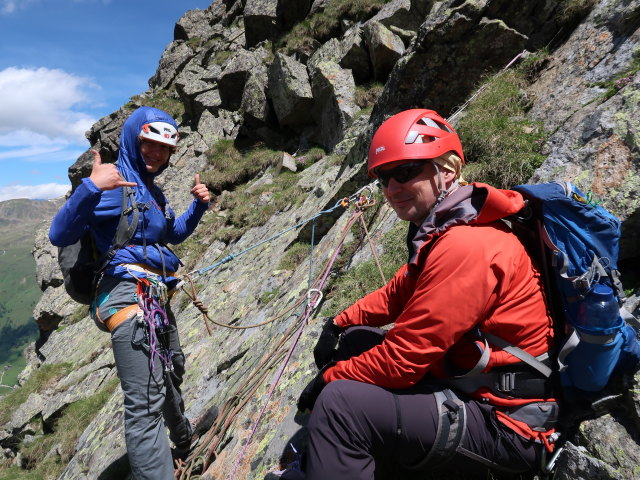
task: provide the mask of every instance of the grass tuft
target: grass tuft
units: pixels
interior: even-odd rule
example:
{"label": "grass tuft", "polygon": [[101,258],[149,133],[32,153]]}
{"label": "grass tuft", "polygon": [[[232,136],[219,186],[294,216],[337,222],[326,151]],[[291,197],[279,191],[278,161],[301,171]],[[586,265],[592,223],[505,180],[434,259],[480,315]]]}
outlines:
{"label": "grass tuft", "polygon": [[308,55],[325,42],[331,38],[339,35],[341,20],[364,21],[376,14],[388,0],[328,0],[323,10],[315,13],[294,26],[291,30],[282,37],[279,44],[286,54],[303,53]]}
{"label": "grass tuft", "polygon": [[510,188],[518,184],[526,182],[537,168],[543,163],[544,157],[540,152],[546,136],[541,123],[528,120],[524,115],[527,107],[527,99],[523,92],[526,82],[525,78],[526,74],[523,70],[515,69],[491,77],[478,97],[470,104],[456,128],[464,149],[466,164],[463,174],[465,180],[487,182],[499,188]]}
{"label": "grass tuft", "polygon": [[9,393],[0,398],[0,425],[4,424],[10,420],[13,413],[18,407],[26,401],[30,394],[43,391],[57,380],[71,372],[73,367],[71,363],[66,363],[62,364],[45,364],[31,374],[31,375],[23,385],[14,389]]}

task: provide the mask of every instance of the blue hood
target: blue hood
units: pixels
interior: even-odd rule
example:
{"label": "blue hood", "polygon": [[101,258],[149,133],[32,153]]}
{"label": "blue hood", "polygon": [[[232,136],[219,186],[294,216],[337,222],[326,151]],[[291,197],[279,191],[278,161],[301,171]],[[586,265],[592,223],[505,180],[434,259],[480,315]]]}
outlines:
{"label": "blue hood", "polygon": [[173,118],[163,111],[152,107],[143,106],[134,111],[124,123],[120,137],[120,143],[117,167],[124,178],[128,181],[144,184],[148,186],[152,182],[154,178],[167,168],[168,164],[163,165],[158,171],[152,174],[147,172],[145,163],[141,153],[138,137],[144,124],[159,121],[168,123],[178,129],[178,126]]}

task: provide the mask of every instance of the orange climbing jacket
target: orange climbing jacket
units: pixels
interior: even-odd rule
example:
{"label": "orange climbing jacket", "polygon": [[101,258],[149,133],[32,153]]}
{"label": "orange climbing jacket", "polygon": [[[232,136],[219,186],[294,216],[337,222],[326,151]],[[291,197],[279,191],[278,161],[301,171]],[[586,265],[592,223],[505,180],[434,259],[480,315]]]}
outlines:
{"label": "orange climbing jacket", "polygon": [[[408,388],[427,376],[439,379],[451,379],[478,368],[485,374],[493,372],[493,388],[485,384],[489,375],[485,375],[476,388],[470,389],[468,381],[462,389],[473,398],[482,399],[497,407],[498,419],[520,434],[548,444],[547,439],[554,429],[534,429],[511,413],[526,404],[554,404],[548,381],[524,368],[521,360],[487,339],[494,335],[536,357],[545,356],[553,342],[553,325],[545,302],[540,274],[520,241],[500,219],[518,212],[525,203],[518,192],[497,189],[480,183],[462,187],[447,197],[428,217],[420,227],[411,226],[408,239],[410,258],[389,283],[360,300],[336,317],[336,323],[341,327],[357,325],[380,326],[393,324],[381,344],[359,355],[338,363],[324,372],[324,380],[351,379],[394,389]],[[520,379],[514,382],[514,371]]]}

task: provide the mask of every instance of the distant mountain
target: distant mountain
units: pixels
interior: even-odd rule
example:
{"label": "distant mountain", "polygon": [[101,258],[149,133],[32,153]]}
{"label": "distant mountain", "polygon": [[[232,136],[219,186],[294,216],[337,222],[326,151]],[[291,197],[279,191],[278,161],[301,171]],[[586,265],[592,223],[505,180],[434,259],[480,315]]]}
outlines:
{"label": "distant mountain", "polygon": [[32,317],[33,310],[42,293],[36,282],[36,264],[31,252],[33,248],[36,231],[44,220],[50,219],[64,202],[62,198],[54,200],[40,200],[16,199],[0,202],[0,270],[2,274],[0,278],[0,367],[10,366],[3,379],[4,384],[13,385],[25,362],[22,352],[23,346],[34,339],[38,329]]}
{"label": "distant mountain", "polygon": [[58,199],[46,200],[14,199],[0,202],[0,229],[7,227],[13,228],[23,226],[28,229],[37,224],[43,220],[51,218],[64,202],[63,198]]}

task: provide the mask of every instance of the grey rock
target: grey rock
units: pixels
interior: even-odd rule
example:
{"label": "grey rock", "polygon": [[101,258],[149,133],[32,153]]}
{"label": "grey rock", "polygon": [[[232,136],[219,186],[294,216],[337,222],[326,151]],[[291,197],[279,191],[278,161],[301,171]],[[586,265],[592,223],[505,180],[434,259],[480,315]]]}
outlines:
{"label": "grey rock", "polygon": [[307,67],[311,75],[319,63],[324,62],[330,62],[339,63],[342,58],[342,45],[338,39],[333,38],[326,42],[311,55],[307,62]]}
{"label": "grey rock", "polygon": [[262,68],[262,61],[259,55],[255,52],[250,52],[246,50],[240,50],[233,56],[228,59],[223,66],[223,70],[218,81],[218,86],[222,103],[222,107],[228,110],[238,110],[241,104],[245,85],[251,73],[257,68]]}
{"label": "grey rock", "polygon": [[278,4],[279,22],[282,29],[287,30],[294,26],[297,23],[301,21],[306,17],[310,10],[312,2],[312,0],[279,0]]}
{"label": "grey rock", "polygon": [[309,14],[310,15],[323,11],[326,6],[329,2],[331,0],[314,0],[310,9]]}
{"label": "grey rock", "polygon": [[266,69],[261,63],[259,68],[257,68],[252,71],[245,85],[239,110],[243,115],[245,125],[254,126],[267,122],[270,112],[266,92],[268,77]]}
{"label": "grey rock", "polygon": [[[379,22],[387,28],[393,27],[405,30],[416,31],[424,20],[424,16],[426,12],[423,11],[424,5],[412,5],[417,2],[410,0],[394,0],[385,4],[382,8],[370,21],[375,22]],[[418,8],[422,6],[423,9]]]}
{"label": "grey rock", "polygon": [[[210,23],[221,18],[220,11],[217,16],[209,9],[203,10],[195,9],[187,12],[179,19],[174,28],[174,40],[185,40],[198,39],[205,41],[209,38],[212,32]],[[213,2],[221,4],[224,2]]]}
{"label": "grey rock", "polygon": [[382,122],[385,113],[389,114],[418,105],[427,106],[446,116],[459,100],[468,96],[488,71],[497,71],[506,65],[523,50],[527,38],[500,21],[488,19],[483,16],[486,1],[467,2],[457,8],[449,8],[452,2],[448,2],[431,11],[420,28],[415,41],[396,64],[373,111],[372,120],[376,125]]}
{"label": "grey rock", "polygon": [[359,84],[364,83],[369,80],[372,74],[372,69],[368,49],[364,41],[362,29],[359,24],[347,31],[341,43],[341,47],[342,53],[341,57],[338,61],[341,67],[351,70],[355,80]]}
{"label": "grey rock", "polygon": [[50,222],[46,222],[36,231],[34,247],[32,252],[36,263],[36,280],[41,289],[44,290],[49,287],[57,287],[63,285],[63,279],[57,261],[57,248],[50,243],[48,236]]}
{"label": "grey rock", "polygon": [[274,38],[278,31],[278,0],[247,0],[244,9],[244,17],[246,44],[247,48],[252,47],[264,40]]}
{"label": "grey rock", "polygon": [[559,457],[556,471],[554,478],[560,480],[573,480],[581,478],[599,480],[623,480],[625,477],[615,471],[615,469],[598,459],[590,455],[584,447],[577,447],[569,442],[564,450]]}
{"label": "grey rock", "polygon": [[163,53],[156,72],[149,80],[149,87],[154,88],[165,89],[175,78],[181,70],[190,60],[194,55],[194,51],[183,41],[172,41]]}
{"label": "grey rock", "polygon": [[353,76],[349,70],[342,69],[336,62],[320,62],[314,70],[311,76],[311,82],[315,105],[313,113],[319,129],[318,134],[318,142],[330,151],[341,139],[344,131],[348,126],[353,116],[358,109],[354,102],[355,90],[355,84]]}
{"label": "grey rock", "polygon": [[401,39],[387,28],[381,22],[371,21],[364,26],[364,33],[366,40],[373,69],[374,76],[377,80],[382,81],[386,80],[393,67],[404,51],[404,45]]}
{"label": "grey rock", "polygon": [[309,112],[313,104],[313,97],[306,67],[292,58],[277,52],[273,62],[270,66],[268,84],[269,95],[273,102],[276,115],[281,126],[288,126],[296,130],[299,126],[313,122]]}
{"label": "grey rock", "polygon": [[49,286],[44,293],[36,305],[33,316],[40,327],[45,330],[51,330],[59,325],[65,317],[73,314],[76,310],[78,306],[67,294],[64,288]]}

